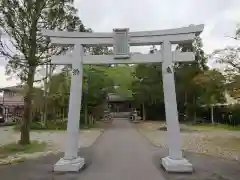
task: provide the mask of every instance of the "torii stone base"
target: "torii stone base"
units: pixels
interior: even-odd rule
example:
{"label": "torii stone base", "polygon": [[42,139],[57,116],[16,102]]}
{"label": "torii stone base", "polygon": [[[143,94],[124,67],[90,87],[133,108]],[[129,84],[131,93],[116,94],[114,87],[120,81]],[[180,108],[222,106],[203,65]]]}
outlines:
{"label": "torii stone base", "polygon": [[71,160],[67,160],[63,158],[60,159],[54,166],[54,171],[57,172],[75,172],[79,171],[84,167],[85,163],[85,159],[80,157],[78,157],[76,158]]}
{"label": "torii stone base", "polygon": [[184,159],[176,160],[172,159],[168,156],[169,157],[162,158],[162,165],[167,172],[192,172],[193,170],[192,164],[187,161],[189,160],[182,158]]}

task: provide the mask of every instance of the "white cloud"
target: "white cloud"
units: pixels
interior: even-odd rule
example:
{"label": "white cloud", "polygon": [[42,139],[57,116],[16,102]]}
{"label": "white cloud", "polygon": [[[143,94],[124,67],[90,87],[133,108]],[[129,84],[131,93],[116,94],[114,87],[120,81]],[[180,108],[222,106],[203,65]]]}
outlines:
{"label": "white cloud", "polygon": [[[110,32],[114,28],[128,27],[132,31],[152,30],[172,28],[187,26],[191,24],[205,24],[205,28],[202,37],[204,45],[204,49],[207,53],[211,53],[215,49],[222,48],[227,45],[235,45],[240,43],[225,36],[234,34],[235,27],[237,23],[240,23],[240,0],[186,0],[182,1],[178,0],[128,0],[75,0],[75,5],[79,10],[79,14],[80,18],[87,27],[91,28],[95,31],[106,31]],[[2,79],[0,85],[10,83],[3,79],[5,79],[3,70],[0,73],[0,80]],[[146,51],[143,47],[138,49]]]}
{"label": "white cloud", "polygon": [[8,80],[8,78],[9,77],[5,76],[5,66],[0,66],[0,87],[13,86],[19,83],[20,81],[14,78]]}
{"label": "white cloud", "polygon": [[95,31],[112,31],[113,28],[122,27],[129,27],[131,31],[149,30],[173,28],[177,27],[186,26],[190,24],[205,24],[205,29],[202,35],[204,44],[204,49],[208,54],[216,48],[220,48],[228,44],[234,44],[234,42],[224,37],[227,34],[232,35],[238,20],[240,23],[240,1],[236,0],[200,0],[187,0],[183,1],[167,0],[162,1],[156,0],[120,0],[122,1],[114,0],[77,0],[75,4],[79,11],[80,17],[85,25],[91,28]]}
{"label": "white cloud", "polygon": [[[233,36],[236,24],[240,22],[240,0],[200,0],[186,0],[182,1],[170,0],[125,0],[117,1],[119,0],[77,0],[75,4],[79,11],[80,17],[85,25],[91,28],[95,31],[112,31],[113,28],[129,27],[131,31],[152,30],[174,28],[183,26],[187,26],[191,24],[205,24],[205,29],[201,36],[203,40],[204,49],[206,53],[210,53],[216,49],[223,48],[228,45],[236,45],[240,43],[226,36]],[[135,52],[137,50],[148,51],[146,48],[133,48]],[[209,65],[214,66],[214,62],[209,62]]]}

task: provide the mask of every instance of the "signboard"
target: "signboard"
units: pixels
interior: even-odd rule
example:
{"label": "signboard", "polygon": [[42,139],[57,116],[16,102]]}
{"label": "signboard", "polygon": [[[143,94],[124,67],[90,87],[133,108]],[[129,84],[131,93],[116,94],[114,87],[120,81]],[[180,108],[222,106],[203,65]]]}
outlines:
{"label": "signboard", "polygon": [[128,59],[130,56],[130,50],[128,41],[129,39],[128,37],[129,29],[115,29],[113,30],[114,32],[114,49],[115,59]]}

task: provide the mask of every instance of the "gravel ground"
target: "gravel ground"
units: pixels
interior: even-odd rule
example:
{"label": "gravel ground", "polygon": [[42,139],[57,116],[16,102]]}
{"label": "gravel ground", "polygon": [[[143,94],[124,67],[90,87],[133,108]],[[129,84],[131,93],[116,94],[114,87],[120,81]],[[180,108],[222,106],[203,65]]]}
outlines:
{"label": "gravel ground", "polygon": [[[203,131],[189,132],[185,132],[181,133],[182,138],[183,142],[182,149],[188,151],[193,152],[219,157],[240,161],[240,131],[231,131],[217,130],[215,131]],[[142,134],[155,145],[162,147],[167,147],[167,135],[165,131],[157,130],[161,123],[151,122],[145,122],[137,125],[139,132]]]}
{"label": "gravel ground", "polygon": [[[44,156],[50,153],[56,153],[63,152],[65,147],[66,131],[34,131],[30,133],[31,140],[36,140],[45,142],[48,144],[47,148],[45,152],[38,152],[30,154],[16,154],[8,157],[4,159],[0,159],[0,164],[5,164],[16,161],[21,158],[28,158],[26,159],[36,158],[42,156]],[[81,148],[88,147],[94,143],[96,139],[100,136],[103,131],[103,129],[90,129],[88,130],[81,130],[79,136],[79,148],[83,147]],[[18,142],[20,135],[20,133],[13,130],[12,127],[1,127],[0,130],[0,146],[14,142]]]}

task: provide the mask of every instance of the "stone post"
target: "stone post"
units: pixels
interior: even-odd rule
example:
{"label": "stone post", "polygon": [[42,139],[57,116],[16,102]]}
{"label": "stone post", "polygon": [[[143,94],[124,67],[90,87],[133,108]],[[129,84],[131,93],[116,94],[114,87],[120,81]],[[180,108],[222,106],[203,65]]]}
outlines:
{"label": "stone post", "polygon": [[183,158],[181,148],[181,142],[180,127],[178,119],[178,114],[176,97],[174,73],[172,52],[171,47],[171,43],[168,41],[164,41],[162,45],[163,53],[162,52],[163,58],[162,68],[163,78],[163,85],[164,95],[165,109],[167,128],[167,139],[169,151],[169,156],[162,159],[162,163],[164,167],[167,171],[178,172],[187,172],[192,171],[192,166],[187,160]]}
{"label": "stone post", "polygon": [[72,67],[72,75],[70,93],[69,105],[68,116],[67,131],[66,146],[65,153],[64,157],[57,162],[54,167],[54,171],[78,171],[84,166],[85,162],[84,158],[79,157],[78,154],[78,146],[79,134],[80,112],[81,109],[82,91],[83,66],[82,60],[84,53],[82,45],[75,45],[74,47],[74,51]]}

